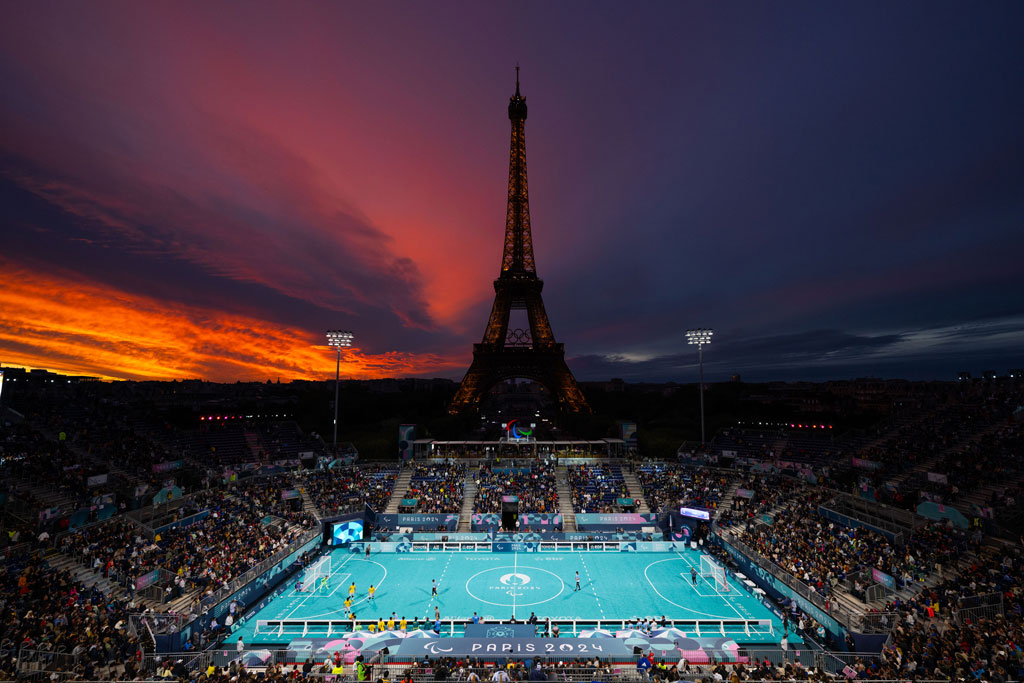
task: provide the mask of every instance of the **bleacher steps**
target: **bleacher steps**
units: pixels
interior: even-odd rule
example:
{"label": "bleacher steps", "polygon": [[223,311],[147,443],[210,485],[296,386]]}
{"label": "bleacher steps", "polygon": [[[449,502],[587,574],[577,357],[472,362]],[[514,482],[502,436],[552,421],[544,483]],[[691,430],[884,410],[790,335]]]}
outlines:
{"label": "bleacher steps", "polygon": [[735,496],[736,490],[739,485],[736,479],[730,479],[725,492],[714,511],[714,518],[720,516],[723,511],[731,510],[731,504]]}
{"label": "bleacher steps", "polygon": [[646,500],[640,483],[634,472],[631,471],[624,465],[621,470],[622,476],[631,496],[637,504],[637,512],[642,513],[649,513],[650,509]]}
{"label": "bleacher steps", "polygon": [[393,488],[391,497],[385,510],[385,514],[397,514],[399,510],[400,504],[409,488],[413,472],[414,466],[408,464],[404,464],[396,480]]}
{"label": "bleacher steps", "polygon": [[563,531],[568,532],[573,532],[577,531],[575,519],[575,514],[573,509],[571,491],[568,481],[568,468],[564,465],[559,465],[556,469],[556,490],[559,501],[559,510],[563,520]]}
{"label": "bleacher steps", "polygon": [[305,485],[301,485],[299,490],[303,499],[303,511],[312,514],[319,522],[323,515],[307,491]]}
{"label": "bleacher steps", "polygon": [[472,532],[471,524],[474,507],[474,501],[477,490],[474,471],[467,472],[464,484],[464,496],[457,530],[460,532]]}

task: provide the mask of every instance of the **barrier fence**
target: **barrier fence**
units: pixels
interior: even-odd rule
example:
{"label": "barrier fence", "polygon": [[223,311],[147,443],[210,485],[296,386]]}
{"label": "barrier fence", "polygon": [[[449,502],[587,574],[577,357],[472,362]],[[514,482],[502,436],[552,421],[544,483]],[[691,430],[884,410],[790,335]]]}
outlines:
{"label": "barrier fence", "polygon": [[196,652],[160,653],[144,654],[141,665],[142,671],[148,674],[154,674],[162,664],[173,666],[180,662],[189,674],[197,676],[204,673],[213,661],[213,651],[205,650]]}
{"label": "barrier fence", "polygon": [[[377,620],[257,620],[254,635],[302,638],[326,638],[343,633],[358,631],[369,631],[370,627],[378,624]],[[743,636],[747,639],[761,637],[774,640],[774,626],[770,620],[715,620],[666,620],[664,625],[682,630],[688,637]],[[593,629],[624,630],[629,628],[627,620],[558,620],[542,621],[535,625],[535,635],[539,635],[557,626],[561,637],[577,637],[581,631]],[[441,636],[459,636],[464,634],[466,619],[442,621]],[[502,624],[506,621],[488,621],[488,624]],[[428,630],[430,626],[423,624],[423,630]]]}
{"label": "barrier fence", "polygon": [[23,646],[19,649],[17,667],[20,677],[22,673],[29,675],[36,673],[44,673],[48,676],[52,673],[71,675],[78,663],[79,657],[70,653],[51,650],[30,649]]}
{"label": "barrier fence", "polygon": [[982,619],[990,619],[1000,617],[1004,615],[1003,597],[1001,593],[995,592],[962,599],[953,611],[954,622],[959,626],[973,624]]}

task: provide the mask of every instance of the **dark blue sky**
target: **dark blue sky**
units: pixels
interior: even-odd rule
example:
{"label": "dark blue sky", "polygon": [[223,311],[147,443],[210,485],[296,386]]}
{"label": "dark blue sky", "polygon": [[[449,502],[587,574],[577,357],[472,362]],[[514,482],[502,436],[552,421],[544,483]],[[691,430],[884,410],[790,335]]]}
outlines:
{"label": "dark blue sky", "polygon": [[527,3],[513,7],[474,3],[348,5],[193,3],[130,6],[99,2],[15,5],[0,30],[0,189],[5,238],[0,260],[0,362],[119,377],[285,378],[326,376],[334,370],[321,330],[351,327],[360,349],[344,365],[352,376],[424,374],[460,378],[486,322],[501,255],[508,145],[506,106],[517,60],[530,110],[526,130],[536,262],[552,324],[579,379],[693,380],[696,354],[683,341],[688,326],[716,329],[704,370],[713,381],[737,372],[751,380],[875,376],[950,379],[956,371],[1024,367],[1024,5],[1018,2],[954,3]]}

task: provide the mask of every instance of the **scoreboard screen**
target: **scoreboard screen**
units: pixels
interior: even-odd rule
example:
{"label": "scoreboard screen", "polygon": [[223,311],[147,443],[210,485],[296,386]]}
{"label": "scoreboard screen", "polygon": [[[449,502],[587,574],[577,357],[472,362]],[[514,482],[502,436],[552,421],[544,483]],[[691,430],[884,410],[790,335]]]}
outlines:
{"label": "scoreboard screen", "polygon": [[334,523],[332,531],[332,545],[345,545],[355,541],[361,541],[363,536],[363,520],[356,520]]}
{"label": "scoreboard screen", "polygon": [[685,507],[681,507],[680,512],[682,516],[705,520],[710,520],[710,516],[709,511],[700,509]]}

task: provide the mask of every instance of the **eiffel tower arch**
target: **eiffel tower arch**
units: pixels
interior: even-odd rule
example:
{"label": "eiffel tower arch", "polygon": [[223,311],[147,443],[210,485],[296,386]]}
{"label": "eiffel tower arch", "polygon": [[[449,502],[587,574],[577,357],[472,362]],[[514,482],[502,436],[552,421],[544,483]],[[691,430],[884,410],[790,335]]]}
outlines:
{"label": "eiffel tower arch", "polygon": [[[563,344],[556,342],[542,299],[543,281],[536,275],[529,210],[525,140],[526,100],[520,93],[517,67],[516,90],[509,103],[508,113],[511,124],[511,137],[506,226],[500,274],[494,282],[495,298],[482,341],[474,345],[472,362],[449,408],[452,414],[477,408],[488,391],[500,382],[515,378],[530,379],[546,388],[562,410],[569,412],[590,412],[589,407],[565,361]],[[524,310],[529,324],[524,328],[510,328],[510,318],[513,310]]]}

